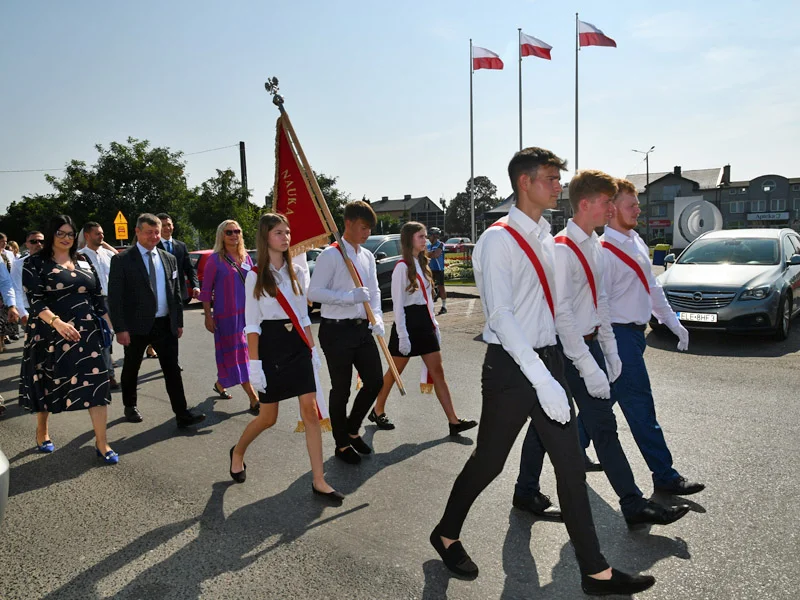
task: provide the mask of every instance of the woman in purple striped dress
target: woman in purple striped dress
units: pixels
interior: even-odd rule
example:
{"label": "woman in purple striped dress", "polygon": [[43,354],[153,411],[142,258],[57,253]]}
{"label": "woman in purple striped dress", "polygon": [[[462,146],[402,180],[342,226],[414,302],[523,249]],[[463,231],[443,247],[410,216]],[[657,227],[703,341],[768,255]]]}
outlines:
{"label": "woman in purple striped dress", "polygon": [[241,384],[250,399],[250,412],[257,415],[259,411],[259,399],[250,382],[248,348],[244,332],[245,322],[245,279],[253,266],[252,260],[246,251],[241,227],[235,220],[225,220],[218,226],[213,254],[209,256],[205,264],[202,287],[199,299],[203,303],[206,329],[214,334],[218,376],[213,388],[220,398],[227,399],[233,398],[226,388]]}

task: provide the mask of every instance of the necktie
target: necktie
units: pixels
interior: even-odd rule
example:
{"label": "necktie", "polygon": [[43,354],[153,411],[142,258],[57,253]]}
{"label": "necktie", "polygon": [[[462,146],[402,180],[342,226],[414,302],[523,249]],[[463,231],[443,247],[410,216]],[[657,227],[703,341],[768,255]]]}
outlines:
{"label": "necktie", "polygon": [[153,258],[154,252],[147,252],[148,256],[148,262],[149,274],[150,286],[154,295],[156,301],[156,305],[158,305],[158,299],[157,282],[154,262]]}
{"label": "necktie", "polygon": [[173,249],[172,240],[170,240],[167,242],[168,246],[167,249],[169,253],[170,253],[174,254]]}

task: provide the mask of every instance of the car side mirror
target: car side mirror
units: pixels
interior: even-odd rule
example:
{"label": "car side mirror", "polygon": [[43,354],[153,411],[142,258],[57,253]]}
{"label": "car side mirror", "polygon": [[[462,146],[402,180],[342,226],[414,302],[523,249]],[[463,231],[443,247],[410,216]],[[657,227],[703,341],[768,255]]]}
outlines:
{"label": "car side mirror", "polygon": [[800,265],[800,254],[794,254],[790,259],[788,262],[789,267],[790,266],[796,266]]}
{"label": "car side mirror", "polygon": [[676,258],[674,253],[670,253],[665,256],[664,261],[665,270],[670,265],[675,263]]}
{"label": "car side mirror", "polygon": [[375,257],[376,261],[378,261],[387,258],[387,254],[384,252],[377,252],[375,255]]}

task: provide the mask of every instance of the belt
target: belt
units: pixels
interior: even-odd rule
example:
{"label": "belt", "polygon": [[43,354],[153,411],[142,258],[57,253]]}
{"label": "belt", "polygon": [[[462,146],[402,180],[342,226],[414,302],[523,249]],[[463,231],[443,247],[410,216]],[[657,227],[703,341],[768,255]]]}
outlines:
{"label": "belt", "polygon": [[640,331],[645,331],[646,327],[646,324],[628,323],[612,323],[612,326],[619,327],[623,327],[632,329]]}
{"label": "belt", "polygon": [[599,328],[600,327],[595,327],[592,333],[583,336],[584,341],[588,343],[596,339],[598,334]]}
{"label": "belt", "polygon": [[360,325],[364,323],[368,323],[367,319],[358,318],[348,319],[334,319],[322,317],[320,321],[331,324],[350,325]]}

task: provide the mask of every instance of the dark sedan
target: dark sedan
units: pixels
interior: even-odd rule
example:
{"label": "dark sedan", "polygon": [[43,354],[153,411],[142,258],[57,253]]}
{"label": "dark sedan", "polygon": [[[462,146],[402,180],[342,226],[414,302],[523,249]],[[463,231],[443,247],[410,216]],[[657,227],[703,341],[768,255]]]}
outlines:
{"label": "dark sedan", "polygon": [[736,332],[773,332],[779,340],[788,337],[792,318],[800,309],[800,236],[791,229],[747,229],[708,232],[691,243],[676,260],[673,254],[665,258],[667,269],[658,279],[672,308],[686,328],[707,329]]}

